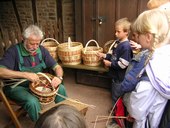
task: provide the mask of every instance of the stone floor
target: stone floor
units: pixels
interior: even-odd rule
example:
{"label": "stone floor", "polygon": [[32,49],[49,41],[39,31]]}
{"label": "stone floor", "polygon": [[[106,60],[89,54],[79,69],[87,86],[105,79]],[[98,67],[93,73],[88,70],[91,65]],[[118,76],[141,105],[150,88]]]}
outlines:
{"label": "stone floor", "polygon": [[[107,89],[103,88],[80,84],[76,84],[75,79],[75,75],[74,71],[70,70],[66,70],[65,73],[64,81],[65,85],[69,98],[75,99],[80,101],[84,103],[96,106],[95,109],[89,107],[85,116],[87,124],[88,124],[88,128],[105,128],[106,121],[99,122],[95,124],[96,123],[92,123],[96,120],[97,117],[102,116],[108,116],[108,111],[111,107],[111,98],[110,93]],[[6,110],[4,107],[4,106],[0,101],[0,128],[3,128],[7,123],[10,119]],[[32,128],[34,127],[34,123],[30,120],[28,116],[24,117],[21,117],[20,120],[23,127],[24,128]]]}

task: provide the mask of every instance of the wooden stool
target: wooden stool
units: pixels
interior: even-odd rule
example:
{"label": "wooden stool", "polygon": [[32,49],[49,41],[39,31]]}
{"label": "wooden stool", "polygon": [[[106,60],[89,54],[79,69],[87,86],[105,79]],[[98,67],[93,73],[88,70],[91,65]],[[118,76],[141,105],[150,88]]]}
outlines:
{"label": "wooden stool", "polygon": [[[16,128],[22,128],[22,127],[18,119],[18,118],[21,114],[25,113],[25,112],[22,107],[13,101],[12,101],[6,97],[3,91],[3,82],[0,83],[1,84],[0,87],[0,100],[2,100],[2,101],[10,115],[11,119],[12,119],[12,122],[11,121],[8,123],[6,127],[10,127],[8,126],[12,124],[11,123],[13,122]],[[20,108],[15,111],[12,106],[13,105],[14,105],[19,107]]]}
{"label": "wooden stool", "polygon": [[79,111],[85,116],[88,109],[88,105],[87,107],[86,105],[75,102],[69,101],[70,100],[65,100],[56,104],[50,104],[48,107],[44,108],[40,111],[40,115],[52,108],[61,104],[66,104],[74,107]]}

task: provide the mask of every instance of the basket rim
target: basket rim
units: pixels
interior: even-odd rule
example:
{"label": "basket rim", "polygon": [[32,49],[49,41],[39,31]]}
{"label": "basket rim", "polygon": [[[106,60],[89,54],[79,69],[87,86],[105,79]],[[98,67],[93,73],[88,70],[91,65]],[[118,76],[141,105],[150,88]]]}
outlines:
{"label": "basket rim", "polygon": [[[69,52],[70,51],[81,50],[83,47],[82,43],[78,42],[73,42],[79,45],[73,46],[75,47],[70,47],[69,49],[68,44],[69,43],[62,43],[58,45],[58,51],[66,51]],[[69,50],[69,51],[68,51],[68,50]]]}
{"label": "basket rim", "polygon": [[49,42],[49,40],[51,40],[57,44],[58,46],[60,44],[56,39],[52,38],[45,38],[45,39],[41,41],[40,45],[42,45],[47,42]]}
{"label": "basket rim", "polygon": [[[103,52],[103,48],[101,47],[100,46],[97,50],[91,51],[89,51],[87,50],[89,47],[86,49],[86,52],[84,47],[82,50],[82,54],[87,54],[92,53],[96,54],[96,52]],[[93,46],[92,45],[92,47],[93,47]],[[94,47],[95,47],[95,46],[94,45]],[[90,46],[90,48],[91,48],[91,47]]]}

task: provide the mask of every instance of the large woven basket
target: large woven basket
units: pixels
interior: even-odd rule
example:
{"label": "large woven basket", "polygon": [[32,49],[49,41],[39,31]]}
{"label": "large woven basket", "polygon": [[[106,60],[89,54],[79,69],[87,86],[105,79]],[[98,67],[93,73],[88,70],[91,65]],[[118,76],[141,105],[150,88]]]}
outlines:
{"label": "large woven basket", "polygon": [[71,42],[71,40],[68,40],[68,42],[62,43],[58,45],[58,54],[60,61],[61,59],[62,64],[69,65],[76,65],[81,63],[81,51],[83,47],[82,43],[78,42]]}
{"label": "large woven basket", "polygon": [[56,60],[58,60],[57,48],[59,44],[59,42],[53,38],[48,38],[44,39],[41,43],[41,45],[45,47],[49,52],[52,57]]}
{"label": "large woven basket", "polygon": [[[103,52],[103,48],[99,47],[98,43],[96,42],[98,41],[91,39],[93,40],[89,40],[86,45],[85,48],[82,49],[82,55],[83,63],[84,65],[93,66],[99,66],[101,64],[101,60],[100,59],[96,54],[99,52],[103,53],[101,52]],[[91,42],[95,42],[96,46],[88,46]]]}

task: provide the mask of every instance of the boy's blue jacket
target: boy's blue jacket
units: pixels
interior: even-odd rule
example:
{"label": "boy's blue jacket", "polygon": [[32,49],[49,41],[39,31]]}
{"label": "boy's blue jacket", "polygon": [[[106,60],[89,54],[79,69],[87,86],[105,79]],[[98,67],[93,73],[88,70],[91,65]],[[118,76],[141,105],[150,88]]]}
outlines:
{"label": "boy's blue jacket", "polygon": [[[144,65],[149,53],[148,50],[144,50],[142,51],[135,56],[132,60],[127,70],[124,80],[119,84],[119,83],[114,86],[115,87],[112,93],[113,97],[115,97],[115,101],[117,101],[118,98],[124,94],[131,91],[135,89],[136,86],[139,81],[144,80],[149,81],[149,77],[148,79],[146,72],[144,70]],[[140,73],[142,73],[141,75],[140,77]]]}

